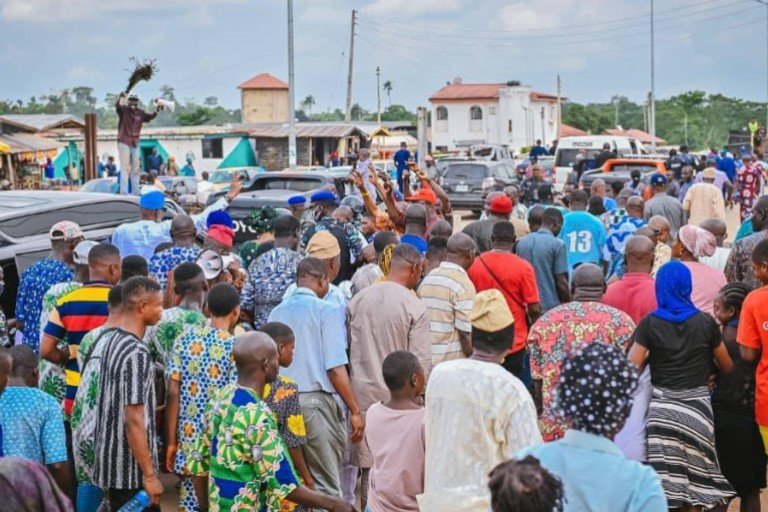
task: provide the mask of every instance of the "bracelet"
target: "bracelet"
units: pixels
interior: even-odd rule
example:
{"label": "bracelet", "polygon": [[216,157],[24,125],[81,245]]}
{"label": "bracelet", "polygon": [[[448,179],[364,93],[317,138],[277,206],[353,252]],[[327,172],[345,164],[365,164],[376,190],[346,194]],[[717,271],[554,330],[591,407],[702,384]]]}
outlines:
{"label": "bracelet", "polygon": [[370,193],[366,190],[364,191],[362,191],[361,194],[364,198],[365,197],[370,196]]}

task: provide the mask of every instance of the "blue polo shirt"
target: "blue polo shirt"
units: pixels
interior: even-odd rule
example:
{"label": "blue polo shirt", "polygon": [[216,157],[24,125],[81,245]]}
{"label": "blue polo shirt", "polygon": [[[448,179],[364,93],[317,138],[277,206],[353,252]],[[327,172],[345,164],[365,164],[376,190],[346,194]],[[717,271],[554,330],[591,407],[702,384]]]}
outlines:
{"label": "blue polo shirt", "polygon": [[564,242],[568,256],[568,262],[570,269],[582,263],[594,263],[599,265],[603,261],[602,252],[606,242],[606,231],[599,219],[585,211],[572,211],[564,217],[564,223],[559,238]]}
{"label": "blue polo shirt", "polygon": [[404,244],[408,244],[413,246],[417,248],[420,252],[423,257],[426,253],[428,248],[428,244],[423,238],[416,235],[410,234],[406,234],[401,237],[400,242]]}
{"label": "blue polo shirt", "polygon": [[540,299],[540,303],[544,313],[561,304],[556,287],[556,276],[568,273],[569,269],[566,249],[564,243],[553,235],[551,231],[542,227],[538,231],[525,236],[518,241],[516,248],[517,255],[524,259],[533,266]]}
{"label": "blue polo shirt", "polygon": [[607,438],[576,430],[568,430],[563,439],[529,448],[517,453],[515,457],[519,459],[529,455],[538,458],[542,466],[562,480],[567,500],[564,505],[564,512],[620,510],[624,512],[654,512],[668,510],[667,501],[659,477],[651,467],[626,458],[619,448]]}

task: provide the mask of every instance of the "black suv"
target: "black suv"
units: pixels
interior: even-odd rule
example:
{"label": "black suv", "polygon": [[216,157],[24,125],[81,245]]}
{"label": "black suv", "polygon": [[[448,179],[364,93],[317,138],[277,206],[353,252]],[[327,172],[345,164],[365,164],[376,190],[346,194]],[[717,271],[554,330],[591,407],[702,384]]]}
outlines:
{"label": "black suv", "polygon": [[470,160],[453,162],[449,164],[442,176],[441,180],[442,186],[449,198],[454,209],[468,209],[479,215],[484,206],[484,197],[490,190],[501,190],[506,186],[519,184],[513,167],[503,162]]}

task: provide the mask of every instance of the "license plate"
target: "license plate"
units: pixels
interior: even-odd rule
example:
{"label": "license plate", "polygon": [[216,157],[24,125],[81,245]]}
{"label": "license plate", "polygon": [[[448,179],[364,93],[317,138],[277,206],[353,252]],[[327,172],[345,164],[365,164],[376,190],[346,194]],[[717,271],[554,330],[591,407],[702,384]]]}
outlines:
{"label": "license plate", "polygon": [[455,189],[457,193],[458,192],[468,192],[469,190],[469,186],[467,185],[456,185]]}

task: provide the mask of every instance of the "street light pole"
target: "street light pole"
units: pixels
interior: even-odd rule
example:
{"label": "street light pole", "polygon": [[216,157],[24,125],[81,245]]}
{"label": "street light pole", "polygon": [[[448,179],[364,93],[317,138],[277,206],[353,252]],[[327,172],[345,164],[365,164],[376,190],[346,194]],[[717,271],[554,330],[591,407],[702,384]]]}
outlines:
{"label": "street light pole", "polygon": [[655,48],[654,25],[654,0],[650,0],[650,21],[651,25],[650,29],[651,41],[651,86],[650,109],[649,121],[651,137],[651,147],[654,154],[656,151],[656,129],[655,106]]}
{"label": "street light pole", "polygon": [[288,103],[289,130],[288,153],[289,167],[291,171],[296,171],[297,161],[297,148],[295,118],[295,83],[294,60],[294,29],[293,6],[293,0],[287,0],[288,39],[288,74],[289,80]]}

